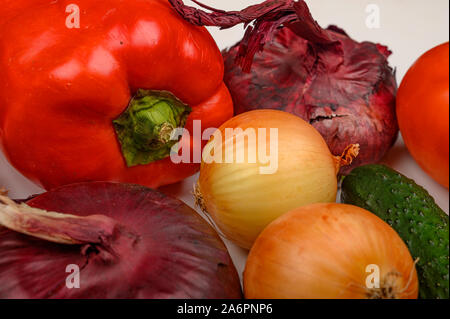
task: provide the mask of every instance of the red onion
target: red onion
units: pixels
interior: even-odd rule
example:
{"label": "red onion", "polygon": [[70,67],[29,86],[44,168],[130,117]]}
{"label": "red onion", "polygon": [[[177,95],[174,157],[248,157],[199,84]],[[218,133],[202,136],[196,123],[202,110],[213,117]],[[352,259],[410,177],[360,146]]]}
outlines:
{"label": "red onion", "polygon": [[[17,204],[5,197],[0,197],[0,224],[8,228],[0,227],[0,298],[99,298],[103,299],[116,298],[241,298],[241,288],[239,278],[226,248],[212,227],[184,203],[153,190],[139,186],[98,182],[66,186],[41,195],[23,204]],[[66,272],[69,265],[79,267],[80,289],[65,284],[71,274]],[[60,212],[49,213],[42,210]]]}
{"label": "red onion", "polygon": [[355,167],[379,161],[396,141],[398,134],[398,126],[395,111],[395,100],[397,89],[395,73],[386,60],[391,54],[387,47],[369,42],[359,43],[353,40],[342,30],[335,26],[324,29],[317,24],[304,1],[282,0],[267,1],[238,12],[227,12],[211,8],[194,1],[213,13],[208,13],[191,7],[185,6],[181,0],[169,0],[178,12],[187,20],[197,25],[217,26],[228,28],[241,23],[248,25],[253,22],[255,26],[248,26],[244,39],[234,47],[223,52],[226,70],[225,81],[232,95],[237,114],[256,109],[280,109],[299,116],[313,125],[324,137],[333,154],[341,154],[349,144],[361,144],[361,153],[352,166],[346,168],[340,173],[347,173]]}

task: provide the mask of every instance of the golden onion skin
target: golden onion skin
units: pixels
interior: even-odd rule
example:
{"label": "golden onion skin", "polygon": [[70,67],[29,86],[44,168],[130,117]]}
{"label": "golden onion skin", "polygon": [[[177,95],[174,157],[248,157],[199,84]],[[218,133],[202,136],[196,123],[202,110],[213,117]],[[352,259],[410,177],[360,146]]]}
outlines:
{"label": "golden onion skin", "polygon": [[[258,238],[251,250],[244,274],[244,282],[245,298],[252,299],[355,299],[380,298],[418,299],[418,280],[414,262],[406,245],[396,232],[387,224],[375,215],[363,209],[353,206],[341,204],[314,204],[293,211],[282,216],[266,228]],[[366,272],[368,265],[378,265],[380,272],[380,289],[368,289],[366,282],[370,273]]]}
{"label": "golden onion skin", "polygon": [[[258,134],[258,128],[267,128],[266,144],[270,146],[270,128],[278,128],[278,169],[275,174],[267,175],[260,174],[260,167],[264,167],[268,164],[254,163],[248,163],[248,155],[245,159],[245,163],[202,163],[198,187],[203,208],[213,219],[226,237],[243,248],[250,249],[259,234],[268,224],[283,214],[295,208],[313,203],[335,202],[337,193],[337,171],[335,159],[328,148],[327,144],[317,130],[300,118],[285,112],[272,110],[258,110],[239,115],[222,125],[220,129],[223,139],[211,139],[205,151],[213,145],[222,150],[223,157],[231,147],[236,152],[236,148],[249,147],[247,140],[239,145],[224,142],[226,128],[240,128],[244,131],[249,128],[254,128]],[[258,144],[248,149],[258,151]]]}

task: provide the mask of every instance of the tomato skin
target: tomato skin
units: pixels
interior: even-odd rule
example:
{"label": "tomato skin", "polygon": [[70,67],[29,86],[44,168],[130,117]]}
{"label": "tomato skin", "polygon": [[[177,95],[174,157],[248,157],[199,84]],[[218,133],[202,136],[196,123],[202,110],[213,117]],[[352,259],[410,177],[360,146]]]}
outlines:
{"label": "tomato skin", "polygon": [[410,69],[403,80],[398,92],[397,101],[397,112],[400,128],[406,145],[412,155],[418,163],[428,174],[445,187],[449,188],[449,43],[447,42],[425,53]]}
{"label": "tomato skin", "polygon": [[0,83],[0,147],[12,165],[28,178],[47,189],[78,182],[93,181],[110,181],[136,183],[154,188],[180,181],[199,170],[199,164],[175,164],[168,158],[146,165],[127,167],[112,122],[124,112],[137,89],[169,91],[194,109],[185,125],[192,135],[192,121],[201,120],[203,129],[219,126],[233,115],[233,104],[227,89],[223,83],[224,66],[220,50],[205,28],[193,26],[181,18],[166,0],[110,0],[106,1],[76,0],[80,10],[81,29],[66,27],[67,7],[73,0],[5,0],[0,9],[0,72],[2,76]]}

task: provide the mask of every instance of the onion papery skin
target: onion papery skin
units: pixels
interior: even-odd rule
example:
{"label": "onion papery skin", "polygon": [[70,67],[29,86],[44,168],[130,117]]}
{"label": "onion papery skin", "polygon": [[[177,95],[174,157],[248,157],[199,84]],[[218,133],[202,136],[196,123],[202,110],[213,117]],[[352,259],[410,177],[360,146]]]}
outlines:
{"label": "onion papery skin", "polygon": [[232,96],[236,114],[258,109],[274,109],[287,111],[300,117],[313,125],[323,136],[333,154],[341,154],[348,145],[358,143],[361,147],[361,154],[351,166],[342,168],[341,174],[348,174],[354,167],[379,162],[396,141],[399,132],[395,110],[397,86],[394,72],[389,66],[387,59],[390,53],[386,47],[367,42],[357,43],[340,30],[333,28],[326,31],[330,38],[340,43],[344,56],[337,55],[333,50],[319,50],[287,28],[283,28],[275,32],[273,41],[265,45],[264,50],[255,55],[250,73],[243,72],[240,66],[235,62],[240,49],[239,44],[223,52],[225,64],[225,82]]}
{"label": "onion papery skin", "polygon": [[[45,210],[80,216],[103,215],[113,219],[137,235],[138,240],[131,245],[128,244],[127,235],[118,230],[112,239],[111,245],[115,250],[116,255],[109,258],[102,258],[96,245],[68,245],[56,244],[17,233],[0,226],[0,298],[14,299],[18,298],[35,299],[45,298],[68,299],[162,299],[171,298],[194,299],[241,298],[241,289],[239,277],[225,246],[213,228],[194,211],[182,202],[150,189],[135,185],[97,182],[66,186],[41,195],[29,201],[28,205]],[[66,272],[66,266],[75,264],[80,268],[80,289],[70,289],[66,288],[66,279],[70,274]]]}
{"label": "onion papery skin", "polygon": [[[245,297],[251,299],[352,299],[383,298],[418,299],[418,281],[414,262],[404,242],[392,228],[372,213],[354,206],[339,204],[314,204],[291,211],[270,224],[258,238],[250,253],[244,274],[244,285]],[[380,290],[368,290],[366,280],[371,273],[366,271],[368,265],[378,265],[380,272]],[[389,288],[393,289],[390,293]]]}
{"label": "onion papery skin", "polygon": [[[297,116],[282,111],[268,110],[258,110],[239,115],[222,125],[219,130],[224,138],[226,128],[240,128],[244,131],[249,128],[255,129],[257,134],[259,128],[266,128],[266,145],[270,144],[270,128],[278,128],[278,169],[275,174],[262,175],[258,168],[268,166],[259,162],[254,164],[248,162],[247,157],[245,163],[202,163],[198,187],[203,208],[213,219],[224,235],[242,248],[250,249],[260,232],[271,222],[283,214],[297,207],[313,203],[335,202],[337,193],[337,179],[336,162],[327,145],[317,130]],[[218,143],[217,149],[221,147],[223,157],[231,147],[244,148],[247,155],[248,143],[238,145],[212,139],[209,143]]]}

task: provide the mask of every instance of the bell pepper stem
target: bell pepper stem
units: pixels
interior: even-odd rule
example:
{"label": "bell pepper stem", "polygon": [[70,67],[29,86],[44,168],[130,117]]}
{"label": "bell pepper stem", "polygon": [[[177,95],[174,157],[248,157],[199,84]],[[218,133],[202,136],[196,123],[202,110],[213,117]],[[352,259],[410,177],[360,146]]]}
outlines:
{"label": "bell pepper stem", "polygon": [[140,89],[132,99],[126,111],[117,119],[113,121],[117,136],[121,145],[122,153],[128,167],[140,165],[145,165],[166,158],[170,156],[171,149],[178,141],[172,138],[174,131],[178,128],[184,127],[188,116],[191,112],[191,108],[182,102],[169,92],[163,91],[153,91]]}

